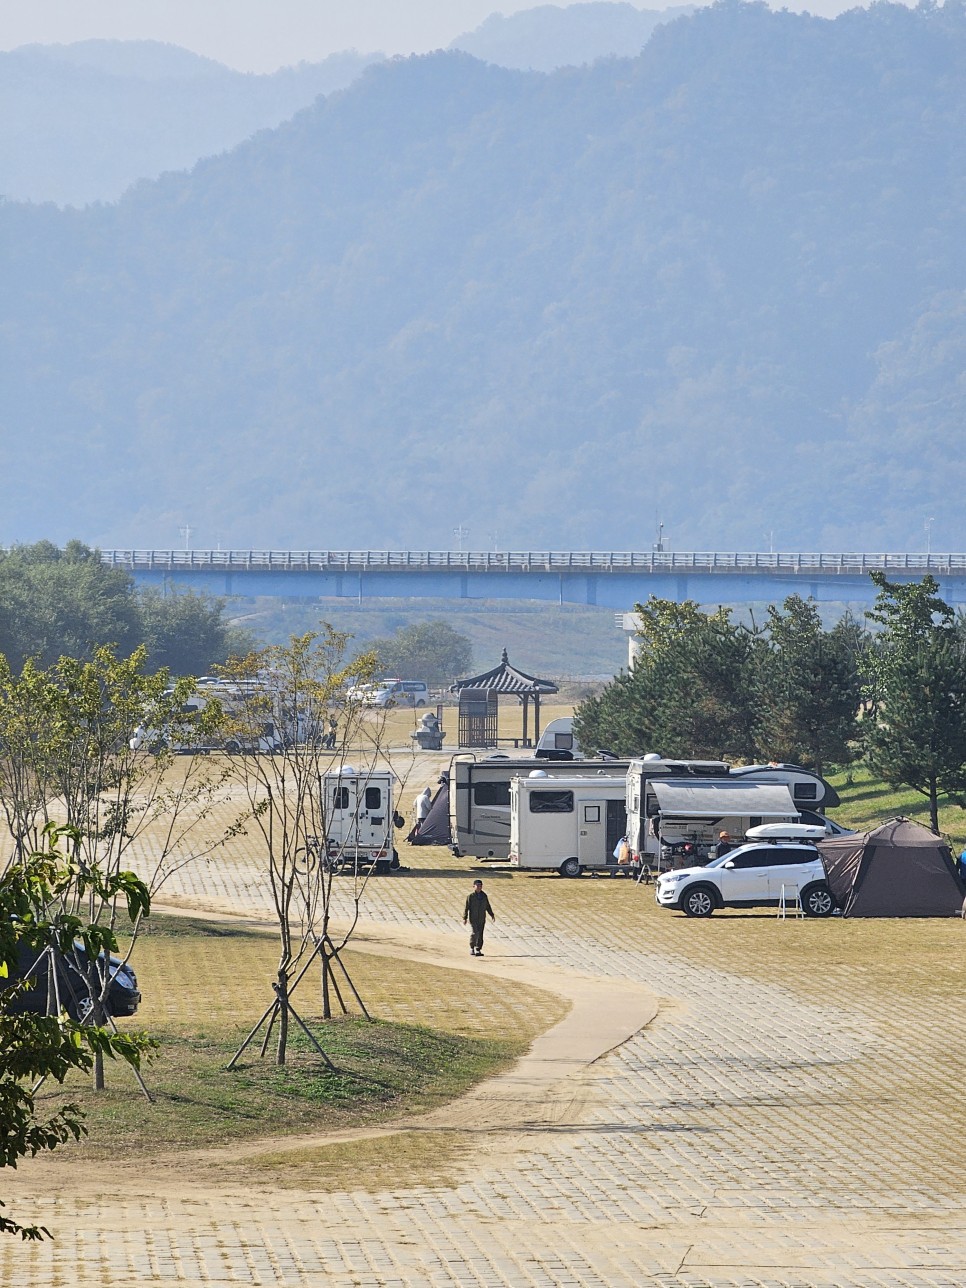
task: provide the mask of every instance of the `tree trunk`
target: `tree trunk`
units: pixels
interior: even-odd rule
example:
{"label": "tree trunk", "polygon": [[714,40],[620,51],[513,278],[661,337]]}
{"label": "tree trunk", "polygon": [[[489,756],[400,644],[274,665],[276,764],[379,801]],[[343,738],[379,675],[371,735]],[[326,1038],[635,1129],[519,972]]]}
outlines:
{"label": "tree trunk", "polygon": [[324,946],[321,954],[322,968],[322,1007],[323,1019],[332,1019],[330,988],[330,956],[327,946]]}
{"label": "tree trunk", "polygon": [[[95,1092],[104,1091],[106,1087],[104,1057],[103,1052],[99,1051],[94,1053],[93,1070],[93,1088]],[[106,1010],[104,1004],[95,996],[92,1000],[92,1005],[90,1017],[90,1022],[100,1027],[106,1026],[107,1022]]]}
{"label": "tree trunk", "polygon": [[929,781],[929,798],[930,826],[933,832],[939,834],[938,807],[938,793],[936,780],[934,778]]}
{"label": "tree trunk", "polygon": [[284,968],[280,968],[277,977],[276,994],[279,1004],[278,1019],[279,1023],[276,1056],[276,1065],[283,1066],[286,1062],[289,1012],[288,1011],[288,971]]}

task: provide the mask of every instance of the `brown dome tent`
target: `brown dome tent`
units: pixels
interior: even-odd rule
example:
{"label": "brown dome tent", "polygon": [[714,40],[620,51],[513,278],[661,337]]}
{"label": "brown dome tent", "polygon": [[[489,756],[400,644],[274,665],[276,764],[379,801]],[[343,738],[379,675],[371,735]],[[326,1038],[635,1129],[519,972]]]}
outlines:
{"label": "brown dome tent", "polygon": [[818,847],[827,869],[829,885],[844,915],[856,917],[919,917],[960,915],[965,892],[949,848],[941,838],[918,823],[899,816],[869,833],[839,836],[819,842]]}

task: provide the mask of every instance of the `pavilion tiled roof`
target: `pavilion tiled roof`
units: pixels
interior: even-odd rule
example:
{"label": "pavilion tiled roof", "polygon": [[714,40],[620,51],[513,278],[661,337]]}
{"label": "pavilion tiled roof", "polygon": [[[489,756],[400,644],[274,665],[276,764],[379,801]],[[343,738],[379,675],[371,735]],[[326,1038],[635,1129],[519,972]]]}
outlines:
{"label": "pavilion tiled roof", "polygon": [[524,695],[551,694],[559,692],[558,687],[552,681],[535,677],[521,671],[509,663],[506,649],[504,648],[500,665],[485,673],[458,681],[451,685],[451,691],[457,691],[464,688],[474,688],[500,693]]}

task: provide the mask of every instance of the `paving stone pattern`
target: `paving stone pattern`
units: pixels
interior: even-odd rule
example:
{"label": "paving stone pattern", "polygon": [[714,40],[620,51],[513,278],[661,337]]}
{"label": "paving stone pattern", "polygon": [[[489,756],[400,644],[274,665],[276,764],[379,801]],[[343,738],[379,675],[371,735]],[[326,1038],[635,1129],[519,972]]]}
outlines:
{"label": "paving stone pattern", "polygon": [[[503,1140],[467,1141],[469,1175],[458,1187],[373,1195],[286,1193],[248,1198],[211,1189],[153,1201],[111,1193],[109,1175],[92,1177],[89,1202],[31,1192],[30,1212],[57,1231],[57,1242],[29,1246],[0,1242],[0,1283],[6,1288],[138,1288],[142,1285],[281,1285],[285,1288],[504,1288],[625,1288],[648,1283],[667,1288],[961,1287],[966,1284],[966,1221],[961,1208],[963,1119],[961,1085],[953,1083],[948,1101],[916,1097],[915,1087],[934,1076],[934,1064],[966,1050],[966,1008],[939,1016],[927,1005],[880,1017],[873,1008],[794,996],[785,988],[720,970],[706,941],[693,958],[628,941],[618,909],[653,896],[629,883],[618,899],[596,882],[498,880],[486,881],[501,920],[487,934],[491,955],[524,955],[609,979],[649,982],[664,1001],[652,1026],[586,1070],[590,1106],[579,1117]],[[406,860],[424,870],[369,883],[363,922],[395,923],[464,934],[456,919],[470,879],[434,852]],[[252,842],[229,858],[183,870],[165,894],[207,907],[267,914],[269,907]]]}

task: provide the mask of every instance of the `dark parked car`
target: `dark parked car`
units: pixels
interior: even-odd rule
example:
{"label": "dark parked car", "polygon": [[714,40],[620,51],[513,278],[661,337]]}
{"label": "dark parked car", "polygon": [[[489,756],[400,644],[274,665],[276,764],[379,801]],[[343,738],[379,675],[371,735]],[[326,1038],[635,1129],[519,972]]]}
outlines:
{"label": "dark parked car", "polygon": [[[55,948],[49,950],[52,956],[41,960],[39,951],[22,942],[19,950],[17,968],[10,972],[9,983],[25,978],[30,971],[33,980],[9,1006],[10,1013],[19,1014],[44,1014],[47,1010],[51,959],[56,965],[58,988],[61,1004],[71,1018],[82,1022],[87,1019],[91,1009],[90,994],[85,975],[87,952],[82,942],[76,940],[70,953],[64,954]],[[134,969],[115,955],[110,956],[110,966],[112,974],[107,997],[107,1011],[113,1017],[131,1016],[137,1011],[141,998]],[[99,961],[104,962],[104,952],[99,955]]]}

